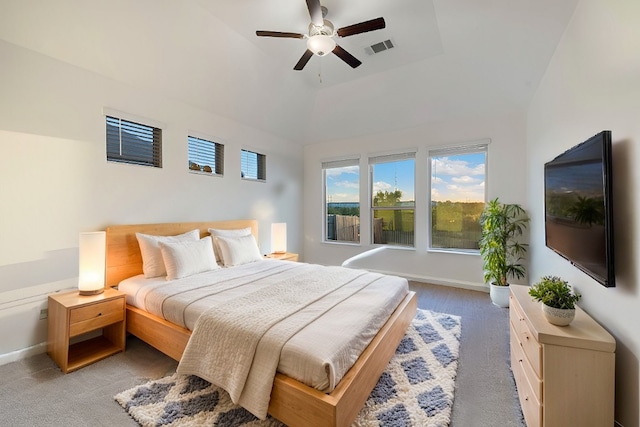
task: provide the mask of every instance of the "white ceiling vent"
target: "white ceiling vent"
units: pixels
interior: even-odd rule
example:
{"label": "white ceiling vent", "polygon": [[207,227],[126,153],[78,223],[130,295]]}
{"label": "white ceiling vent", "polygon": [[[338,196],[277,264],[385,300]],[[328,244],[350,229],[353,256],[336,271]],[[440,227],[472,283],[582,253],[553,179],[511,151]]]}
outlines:
{"label": "white ceiling vent", "polygon": [[393,48],[394,46],[393,42],[389,39],[372,45],[365,48],[366,53],[370,55],[377,54],[389,49]]}

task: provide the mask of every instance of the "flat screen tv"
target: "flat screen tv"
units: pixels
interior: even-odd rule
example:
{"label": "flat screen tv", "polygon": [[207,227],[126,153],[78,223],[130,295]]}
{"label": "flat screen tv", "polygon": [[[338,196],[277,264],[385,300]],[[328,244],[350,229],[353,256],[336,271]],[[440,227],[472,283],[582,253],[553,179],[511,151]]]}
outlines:
{"label": "flat screen tv", "polygon": [[566,151],[547,163],[544,169],[545,191],[545,241],[547,246],[604,286],[615,287],[613,230],[612,183],[612,162],[611,131],[603,131]]}

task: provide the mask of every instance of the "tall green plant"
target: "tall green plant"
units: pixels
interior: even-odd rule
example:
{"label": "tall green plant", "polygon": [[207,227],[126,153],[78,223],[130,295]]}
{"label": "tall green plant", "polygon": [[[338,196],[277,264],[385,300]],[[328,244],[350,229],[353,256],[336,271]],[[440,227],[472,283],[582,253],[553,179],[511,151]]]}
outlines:
{"label": "tall green plant", "polygon": [[525,266],[521,263],[526,252],[526,244],[521,244],[517,238],[522,235],[529,221],[524,209],[519,204],[502,204],[497,198],[488,202],[479,219],[482,230],[481,238],[479,243],[480,253],[483,258],[484,282],[498,285],[507,286],[509,277],[521,278],[525,277]]}

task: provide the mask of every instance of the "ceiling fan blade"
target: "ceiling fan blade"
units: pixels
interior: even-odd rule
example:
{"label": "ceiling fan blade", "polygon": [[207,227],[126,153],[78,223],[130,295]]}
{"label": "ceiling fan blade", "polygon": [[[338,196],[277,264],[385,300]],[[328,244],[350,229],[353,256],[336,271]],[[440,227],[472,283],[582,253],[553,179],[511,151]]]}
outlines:
{"label": "ceiling fan blade", "polygon": [[298,62],[294,67],[294,70],[298,71],[302,70],[313,55],[313,54],[314,53],[307,49]]}
{"label": "ceiling fan blade", "polygon": [[340,28],[337,31],[338,36],[345,37],[376,30],[382,29],[386,27],[386,23],[383,17],[378,18],[356,24]]}
{"label": "ceiling fan blade", "polygon": [[270,37],[291,38],[295,38],[300,39],[304,37],[304,35],[299,33],[286,32],[264,31],[256,31],[256,35],[258,36],[265,37]]}
{"label": "ceiling fan blade", "polygon": [[337,44],[336,46],[332,52],[341,59],[353,68],[356,68],[361,65],[361,61],[356,58],[341,47]]}
{"label": "ceiling fan blade", "polygon": [[320,0],[306,0],[307,5],[311,20],[312,23],[317,26],[323,26],[324,22],[321,4],[320,5]]}

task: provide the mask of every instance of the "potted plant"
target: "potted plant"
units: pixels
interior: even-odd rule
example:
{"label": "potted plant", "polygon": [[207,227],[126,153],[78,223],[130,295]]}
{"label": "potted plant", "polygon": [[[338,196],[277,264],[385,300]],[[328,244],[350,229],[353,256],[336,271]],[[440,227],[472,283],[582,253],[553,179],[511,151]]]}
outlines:
{"label": "potted plant", "polygon": [[542,303],[541,305],[545,318],[554,325],[563,326],[569,325],[575,316],[575,305],[581,298],[580,294],[573,291],[567,282],[556,276],[545,276],[538,282],[529,289],[529,294],[533,299]]}
{"label": "potted plant", "polygon": [[526,245],[519,242],[518,237],[522,235],[529,221],[524,209],[519,204],[503,204],[497,198],[488,203],[480,216],[481,236],[479,243],[480,253],[483,259],[484,281],[490,285],[490,295],[493,303],[501,307],[509,307],[509,278],[525,278],[525,267],[521,262],[526,252]]}

